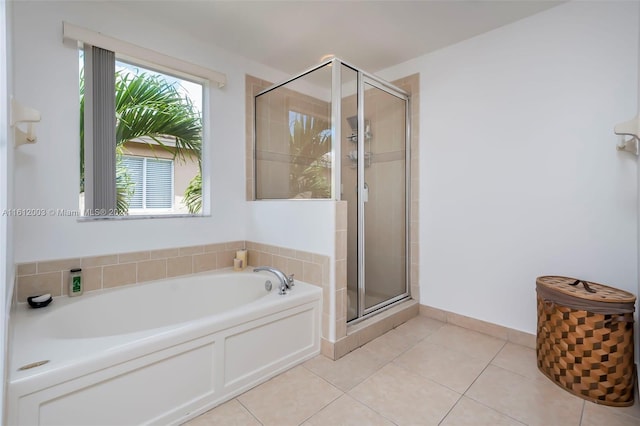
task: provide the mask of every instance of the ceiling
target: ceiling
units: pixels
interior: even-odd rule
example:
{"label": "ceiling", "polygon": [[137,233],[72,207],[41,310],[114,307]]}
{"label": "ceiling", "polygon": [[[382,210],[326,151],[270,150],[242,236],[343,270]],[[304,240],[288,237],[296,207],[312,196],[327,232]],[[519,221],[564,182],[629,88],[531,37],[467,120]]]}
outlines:
{"label": "ceiling", "polygon": [[505,1],[465,1],[457,0],[435,1],[213,1],[174,0],[170,1],[132,1],[119,2],[119,6],[134,12],[148,14],[152,9],[154,21],[177,28],[195,38],[290,74],[298,73],[320,62],[324,55],[331,54],[372,73],[483,33],[555,6],[562,2],[517,0]]}

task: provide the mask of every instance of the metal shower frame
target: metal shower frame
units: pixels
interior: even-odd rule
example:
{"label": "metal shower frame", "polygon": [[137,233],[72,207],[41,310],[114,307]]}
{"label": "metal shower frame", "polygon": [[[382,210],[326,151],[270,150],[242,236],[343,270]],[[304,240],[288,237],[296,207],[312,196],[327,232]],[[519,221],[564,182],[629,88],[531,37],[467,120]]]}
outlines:
{"label": "metal shower frame", "polygon": [[[411,255],[410,251],[411,163],[410,159],[411,123],[411,99],[409,94],[403,90],[338,58],[334,57],[308,69],[284,81],[266,88],[254,96],[254,112],[257,97],[285,85],[326,66],[332,66],[331,103],[332,167],[331,182],[331,200],[340,200],[342,154],[341,149],[342,138],[342,69],[343,65],[357,73],[358,159],[365,159],[365,142],[364,97],[365,84],[376,88],[406,101],[405,116],[406,129],[405,134],[405,251],[406,255],[405,270],[405,292],[392,298],[365,309],[365,296],[366,286],[364,265],[365,253],[364,182],[365,161],[358,161],[357,171],[358,201],[357,259],[358,265],[358,317],[348,322],[352,324],[367,318],[371,313],[392,307],[397,302],[410,297],[410,275]],[[254,130],[257,125],[257,114],[254,114]],[[255,135],[254,131],[253,151],[255,163]]]}

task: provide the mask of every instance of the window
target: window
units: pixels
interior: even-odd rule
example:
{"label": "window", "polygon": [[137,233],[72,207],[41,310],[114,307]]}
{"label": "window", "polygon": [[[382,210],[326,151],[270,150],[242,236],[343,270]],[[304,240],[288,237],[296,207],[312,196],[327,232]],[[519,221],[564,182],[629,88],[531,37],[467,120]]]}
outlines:
{"label": "window", "polygon": [[172,210],[174,207],[174,162],[170,160],[140,157],[123,156],[121,161],[124,168],[123,173],[125,177],[125,185],[127,185],[127,193],[129,210],[130,214],[143,213],[147,210],[159,209],[166,210]]}
{"label": "window", "polygon": [[80,74],[80,210],[84,215],[113,216],[140,215],[203,214],[209,209],[206,197],[207,172],[203,154],[207,132],[205,108],[209,81],[215,81],[221,88],[227,80],[223,74],[78,27],[63,23],[64,39],[78,41],[80,48],[79,62]]}
{"label": "window", "polygon": [[[93,128],[99,131],[93,135],[93,163],[88,167],[87,151],[82,148],[81,191],[92,195],[91,203],[84,202],[90,208],[81,210],[99,215],[110,212],[118,215],[143,214],[197,214],[201,212],[201,202],[196,206],[184,203],[194,197],[202,197],[201,186],[196,188],[191,182],[201,182],[202,134],[202,105],[203,85],[119,60],[107,50],[92,48],[91,54],[81,51],[81,108],[84,103],[86,113],[85,94],[88,88],[84,78],[92,78],[93,104],[89,107],[91,116],[83,121],[80,132],[84,135],[84,123],[92,120]],[[180,188],[174,188],[173,169],[174,160],[179,161],[182,167],[191,168],[191,174]],[[147,158],[124,157],[126,153],[142,154]],[[178,200],[174,200],[174,190],[182,195]],[[84,184],[88,181],[93,182],[90,191]],[[84,72],[88,68],[92,71],[91,77]],[[87,180],[87,171],[91,171],[91,177]],[[169,161],[158,157],[169,157]]]}

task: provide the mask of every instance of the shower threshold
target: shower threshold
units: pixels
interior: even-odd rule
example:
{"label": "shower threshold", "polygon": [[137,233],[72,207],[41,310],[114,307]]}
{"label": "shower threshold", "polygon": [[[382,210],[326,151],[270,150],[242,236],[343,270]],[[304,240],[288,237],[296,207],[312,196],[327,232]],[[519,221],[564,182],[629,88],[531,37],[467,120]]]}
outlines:
{"label": "shower threshold", "polygon": [[[347,322],[347,337],[352,333],[356,333],[371,326],[375,326],[382,323],[393,325],[384,332],[396,327],[419,313],[419,304],[417,300],[412,299],[410,295],[400,296],[398,300],[392,301],[365,315]],[[397,321],[400,317],[405,319],[399,322]],[[409,313],[404,311],[411,311],[416,313]],[[386,329],[387,327],[380,326]],[[367,343],[362,341],[362,344]]]}

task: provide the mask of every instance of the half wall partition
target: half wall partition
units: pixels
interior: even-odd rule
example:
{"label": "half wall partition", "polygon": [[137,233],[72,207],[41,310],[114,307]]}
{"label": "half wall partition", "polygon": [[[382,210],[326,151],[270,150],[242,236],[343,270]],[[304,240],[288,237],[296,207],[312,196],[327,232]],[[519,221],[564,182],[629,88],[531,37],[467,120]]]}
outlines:
{"label": "half wall partition", "polygon": [[410,114],[409,95],[400,89],[335,57],[282,83],[266,88],[255,96],[254,161],[256,199],[319,199],[347,201],[347,321],[356,322],[377,311],[381,310],[409,297],[409,209],[410,155],[409,144]]}

